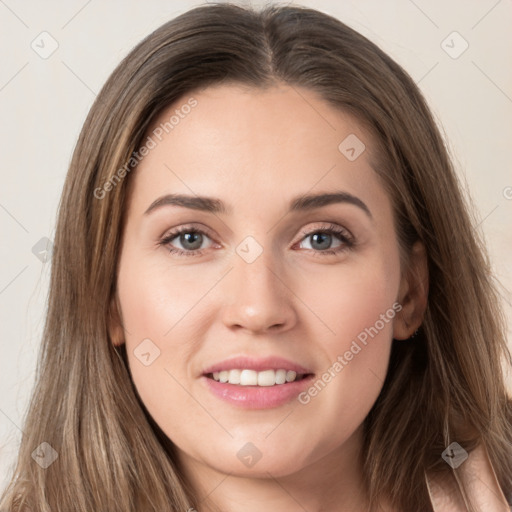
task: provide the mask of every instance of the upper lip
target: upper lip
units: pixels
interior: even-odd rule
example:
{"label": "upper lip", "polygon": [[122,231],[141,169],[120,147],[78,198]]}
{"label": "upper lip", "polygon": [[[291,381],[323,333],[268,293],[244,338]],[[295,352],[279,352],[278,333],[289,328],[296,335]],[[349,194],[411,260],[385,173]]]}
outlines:
{"label": "upper lip", "polygon": [[309,369],[299,364],[281,357],[273,356],[262,358],[258,358],[246,356],[238,356],[214,364],[204,369],[203,376],[211,373],[236,369],[248,369],[256,371],[262,371],[270,369],[276,370],[281,369],[294,371],[298,374],[308,374],[312,373]]}

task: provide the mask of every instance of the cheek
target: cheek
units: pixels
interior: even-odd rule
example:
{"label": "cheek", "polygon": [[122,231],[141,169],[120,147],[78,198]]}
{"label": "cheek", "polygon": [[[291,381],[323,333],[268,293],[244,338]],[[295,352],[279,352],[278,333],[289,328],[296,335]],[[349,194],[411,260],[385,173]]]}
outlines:
{"label": "cheek", "polygon": [[173,334],[180,326],[180,322],[193,312],[195,306],[211,287],[210,281],[206,279],[198,279],[197,272],[190,267],[181,269],[172,266],[171,260],[166,261],[166,254],[162,251],[156,259],[154,255],[147,255],[126,251],[120,264],[118,289],[126,329],[131,333],[131,339],[151,337],[167,342],[177,339]]}
{"label": "cheek", "polygon": [[[196,331],[187,330],[187,336],[182,330],[190,327],[187,321],[195,312],[193,306],[207,290],[206,282],[203,291],[197,281],[188,285],[186,276],[171,273],[160,265],[148,265],[143,256],[135,255],[125,250],[119,269],[118,290],[125,331],[125,341],[131,375],[143,402],[155,419],[160,419],[161,409],[183,399],[180,383],[186,376],[186,368],[195,348]],[[195,323],[194,328],[200,330],[200,325]]]}
{"label": "cheek", "polygon": [[[362,333],[361,339],[366,331],[377,323],[377,329],[384,339],[391,335],[393,319],[397,314],[393,306],[397,297],[400,281],[397,255],[390,254],[389,257],[371,258],[361,262],[333,267],[314,276],[306,282],[298,283],[294,289],[299,297],[303,297],[305,302],[317,318],[316,322],[309,322],[321,336],[328,352],[332,354],[349,348],[351,341],[355,339]],[[384,314],[384,322],[380,319]]]}
{"label": "cheek", "polygon": [[389,258],[376,259],[363,265],[342,268],[310,282],[308,298],[320,317],[321,323],[316,323],[317,339],[325,355],[325,367],[300,400],[307,408],[311,407],[312,415],[321,415],[325,424],[338,429],[339,438],[346,436],[362,422],[377,399],[386,376],[391,346],[394,319],[401,306],[395,302],[399,286],[398,253],[390,253]]}

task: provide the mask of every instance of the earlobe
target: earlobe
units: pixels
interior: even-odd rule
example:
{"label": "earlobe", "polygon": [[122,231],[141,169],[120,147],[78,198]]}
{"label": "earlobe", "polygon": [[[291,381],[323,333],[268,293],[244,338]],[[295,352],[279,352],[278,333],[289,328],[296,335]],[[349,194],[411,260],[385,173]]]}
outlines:
{"label": "earlobe", "polygon": [[124,342],[124,331],[121,319],[120,311],[119,306],[116,295],[111,298],[109,309],[107,323],[108,332],[110,340],[114,346],[121,346]]}
{"label": "earlobe", "polygon": [[428,296],[429,277],[428,272],[428,261],[426,251],[422,242],[418,241],[413,245],[409,258],[409,264],[407,270],[402,277],[400,285],[398,301],[402,306],[402,309],[396,318],[393,327],[393,338],[402,340],[409,339],[422,324],[425,311],[427,306]]}

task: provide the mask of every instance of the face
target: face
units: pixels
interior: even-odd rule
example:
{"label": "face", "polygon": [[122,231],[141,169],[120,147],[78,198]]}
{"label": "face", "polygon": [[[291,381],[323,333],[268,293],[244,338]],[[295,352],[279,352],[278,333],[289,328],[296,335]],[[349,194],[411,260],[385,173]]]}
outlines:
{"label": "face", "polygon": [[[370,163],[372,141],[355,119],[333,108],[313,92],[284,85],[263,91],[224,84],[184,97],[162,114],[147,133],[154,142],[131,177],[118,273],[117,305],[124,329],[118,341],[126,343],[130,371],[139,394],[151,416],[177,447],[181,458],[226,473],[284,476],[346,449],[355,438],[381,389],[387,370],[391,342],[398,320],[400,294],[404,287],[390,200]],[[179,109],[179,121],[162,133],[161,126]],[[182,108],[195,100],[194,108]]]}

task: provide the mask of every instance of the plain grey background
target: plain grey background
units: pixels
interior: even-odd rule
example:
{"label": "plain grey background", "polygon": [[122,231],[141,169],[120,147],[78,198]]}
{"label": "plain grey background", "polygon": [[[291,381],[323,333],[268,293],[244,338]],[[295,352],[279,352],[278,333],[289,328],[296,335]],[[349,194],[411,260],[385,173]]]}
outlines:
{"label": "plain grey background", "polygon": [[[51,255],[44,250],[54,237],[56,212],[68,164],[83,121],[97,93],[118,62],[144,37],[163,23],[202,2],[152,0],[144,2],[111,0],[75,0],[66,2],[26,0],[0,0],[0,86],[1,152],[0,225],[1,229],[0,308],[0,490],[6,484],[20,442],[23,419],[34,380],[36,360],[45,313]],[[448,142],[459,174],[474,202],[478,228],[484,234],[497,278],[503,286],[504,304],[511,327],[512,253],[512,31],[512,2],[508,0],[435,0],[304,1],[300,2],[274,2],[309,6],[335,16],[375,42],[407,70],[424,93]],[[254,1],[251,5],[260,6],[266,2]]]}

